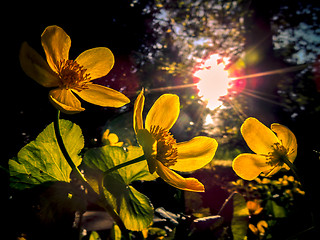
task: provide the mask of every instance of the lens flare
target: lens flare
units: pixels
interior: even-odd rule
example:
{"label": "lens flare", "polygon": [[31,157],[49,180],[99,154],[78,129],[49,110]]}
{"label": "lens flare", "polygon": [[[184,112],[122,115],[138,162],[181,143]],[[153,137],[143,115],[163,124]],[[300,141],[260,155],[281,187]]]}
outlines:
{"label": "lens flare", "polygon": [[225,68],[228,63],[229,63],[229,59],[223,58],[217,54],[213,54],[206,60],[202,63],[194,73],[195,77],[199,78],[199,82],[196,85],[199,91],[198,94],[203,101],[207,102],[207,108],[212,110],[222,105],[222,103],[219,99],[223,96],[226,96],[230,87],[230,80],[228,76],[228,72]]}

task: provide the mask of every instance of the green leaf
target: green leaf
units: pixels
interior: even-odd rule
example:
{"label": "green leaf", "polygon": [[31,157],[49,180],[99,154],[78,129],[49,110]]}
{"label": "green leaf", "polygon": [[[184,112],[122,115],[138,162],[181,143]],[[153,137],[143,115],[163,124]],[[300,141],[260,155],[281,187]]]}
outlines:
{"label": "green leaf", "polygon": [[121,240],[122,235],[121,232],[120,227],[119,229],[118,225],[114,224],[111,230],[111,234],[110,235],[112,240]]}
{"label": "green leaf", "polygon": [[[121,168],[105,176],[104,181],[104,191],[107,199],[118,213],[125,225],[127,229],[134,231],[140,231],[148,227],[151,223],[153,219],[153,208],[148,198],[130,185],[133,181],[140,180],[152,180],[157,178],[149,173],[146,160]],[[100,148],[91,149],[86,152],[84,158],[84,162],[91,168],[104,172],[108,169],[120,164],[134,159],[143,155],[143,150],[138,147],[129,147],[126,153],[123,148],[111,146],[105,146]],[[96,174],[98,178],[101,173],[97,172]]]}
{"label": "green leaf", "polygon": [[[40,133],[36,139],[25,146],[19,151],[16,158],[9,160],[10,182],[10,187],[18,189],[25,189],[45,182],[54,181],[59,181],[70,182],[70,178],[71,168],[68,164],[59,148],[55,135],[53,123],[51,123]],[[72,122],[65,120],[60,120],[60,130],[64,143],[69,154],[76,166],[80,165],[82,160],[79,154],[84,145],[84,139],[82,133],[81,128]]]}
{"label": "green leaf", "polygon": [[[143,150],[139,147],[131,146],[127,148],[127,153],[122,147],[108,146],[104,146],[100,148],[89,149],[85,154],[84,158],[84,162],[90,167],[94,169],[98,169],[104,172],[109,169],[113,167],[128,161],[132,160],[141,156],[144,154]],[[157,176],[149,173],[146,161],[142,161],[137,163],[126,166],[115,171],[115,172],[120,174],[123,180],[126,184],[130,184],[134,181],[140,180],[149,181],[156,179]]]}
{"label": "green leaf", "polygon": [[268,212],[276,218],[285,218],[286,216],[286,211],[284,207],[278,205],[276,202],[272,200],[268,200],[265,207]]}
{"label": "green leaf", "polygon": [[90,235],[90,236],[89,240],[101,240],[100,236],[99,235],[96,231],[92,231]]}
{"label": "green leaf", "polygon": [[247,208],[245,199],[242,195],[237,192],[233,194],[233,217],[231,223],[231,228],[234,240],[242,240],[246,238],[247,231],[248,225],[248,220],[249,212]]}

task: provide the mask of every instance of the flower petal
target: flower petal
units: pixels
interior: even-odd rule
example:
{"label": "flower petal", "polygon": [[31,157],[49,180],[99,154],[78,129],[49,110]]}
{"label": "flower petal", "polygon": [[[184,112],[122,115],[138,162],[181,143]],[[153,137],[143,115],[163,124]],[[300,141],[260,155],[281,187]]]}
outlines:
{"label": "flower petal", "polygon": [[54,71],[58,72],[58,66],[61,60],[65,59],[66,61],[69,57],[69,51],[71,44],[71,40],[70,38],[63,29],[59,27],[54,25],[55,26],[48,26],[44,31],[41,36],[41,40],[46,56],[47,61],[49,65]]}
{"label": "flower petal", "polygon": [[117,135],[113,133],[110,133],[108,137],[108,139],[110,143],[110,145],[113,145],[119,142],[119,139]]}
{"label": "flower petal", "polygon": [[242,125],[241,128],[241,132],[243,137],[250,149],[254,152],[258,154],[266,155],[274,149],[272,147],[274,143],[278,143],[279,141],[276,135],[267,127],[255,118],[251,118],[246,119]]}
{"label": "flower petal", "polygon": [[268,162],[267,161],[266,157],[260,155],[254,154],[250,154],[244,153],[246,154],[241,154],[239,155],[233,160],[232,167],[238,176],[246,180],[252,180],[256,178],[261,172],[265,172],[272,169],[266,162]]}
{"label": "flower petal", "polygon": [[135,101],[134,105],[133,120],[133,126],[136,134],[139,129],[143,129],[143,123],[142,114],[144,106],[145,99],[144,94],[144,89],[142,89],[142,90]]}
{"label": "flower petal", "polygon": [[149,111],[146,118],[145,124],[145,128],[149,130],[152,125],[157,126],[159,126],[164,129],[167,130],[171,129],[178,117],[180,112],[180,105],[179,98],[177,95],[173,94],[164,94],[158,98]]}
{"label": "flower petal", "polygon": [[297,155],[297,141],[295,136],[292,131],[288,130],[290,129],[285,126],[277,123],[275,123],[271,125],[271,130],[275,132],[276,133],[278,138],[281,142],[283,146],[287,149],[288,149],[288,157],[291,162],[293,162],[295,159]]}
{"label": "flower petal", "polygon": [[149,171],[152,175],[156,170],[157,166],[156,162],[157,162],[156,158],[157,154],[157,142],[149,131],[145,129],[141,129],[137,131],[137,137],[138,143],[142,146],[144,153],[146,159],[148,164],[149,170]]}
{"label": "flower petal", "polygon": [[101,140],[103,144],[107,144],[105,143],[109,142],[108,135],[109,137],[110,130],[108,129],[106,129],[102,136]]}
{"label": "flower petal", "polygon": [[75,89],[71,90],[76,93],[78,96],[84,100],[93,104],[105,107],[117,107],[115,108],[121,107],[126,104],[130,102],[130,100],[123,94],[113,89],[96,84],[89,83],[85,86],[89,88],[79,91]]}
{"label": "flower petal", "polygon": [[260,234],[259,233],[258,229],[257,229],[255,225],[254,227],[254,225],[250,223],[248,226],[251,231],[256,235]]}
{"label": "flower petal", "polygon": [[[273,175],[279,171],[283,168],[285,168],[286,165],[285,164],[282,166],[276,166],[271,168],[270,170],[262,172],[267,176],[265,177],[269,177]],[[287,169],[288,170],[291,168]]]}
{"label": "flower petal", "polygon": [[85,73],[90,73],[91,80],[93,80],[104,76],[107,75],[112,68],[114,64],[114,56],[111,51],[107,48],[103,47],[96,47],[98,48],[93,48],[85,51],[80,54],[75,60],[77,63],[84,67],[88,71]]}
{"label": "flower petal", "polygon": [[85,110],[85,109],[81,107],[81,103],[80,102],[74,95],[71,91],[64,88],[63,89],[59,88],[55,89],[54,89],[49,92],[49,98],[52,104],[59,110],[63,112],[68,114],[72,114],[80,112]]}
{"label": "flower petal", "polygon": [[202,183],[200,183],[197,179],[193,178],[184,178],[163,165],[161,162],[157,161],[157,174],[165,181],[172,186],[179,189],[184,190],[196,192],[203,192],[206,190],[205,189]]}
{"label": "flower petal", "polygon": [[266,221],[262,220],[263,221],[259,221],[257,225],[257,228],[260,234],[261,235],[263,236],[266,230],[264,229],[268,228],[268,223]]}
{"label": "flower petal", "polygon": [[45,87],[54,87],[58,86],[59,79],[58,78],[56,74],[49,66],[45,60],[32,48],[25,42],[24,42],[21,47],[20,53],[19,57],[21,66],[25,73],[31,78],[37,82],[41,85]]}
{"label": "flower petal", "polygon": [[104,133],[102,137],[102,142],[104,145],[117,146],[121,147],[123,146],[123,142],[119,142],[119,140],[118,136],[114,133],[109,133],[111,132],[107,129]]}
{"label": "flower petal", "polygon": [[178,151],[178,159],[175,165],[170,168],[174,170],[181,171],[193,171],[203,167],[212,160],[214,156],[218,146],[218,144],[216,140],[212,138],[201,136],[191,139],[190,141],[178,143],[176,146]]}

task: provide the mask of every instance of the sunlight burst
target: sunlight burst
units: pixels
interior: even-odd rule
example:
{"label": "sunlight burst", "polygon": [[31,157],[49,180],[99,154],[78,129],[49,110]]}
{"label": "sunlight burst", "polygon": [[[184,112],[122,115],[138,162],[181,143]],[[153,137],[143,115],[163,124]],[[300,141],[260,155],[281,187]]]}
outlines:
{"label": "sunlight burst", "polygon": [[228,77],[228,72],[224,67],[229,63],[229,59],[223,58],[217,54],[213,54],[206,60],[202,63],[197,71],[195,71],[194,76],[200,79],[196,85],[199,91],[198,94],[201,98],[203,100],[207,102],[207,108],[212,110],[222,105],[222,103],[219,98],[228,94],[228,90],[230,87],[230,80]]}

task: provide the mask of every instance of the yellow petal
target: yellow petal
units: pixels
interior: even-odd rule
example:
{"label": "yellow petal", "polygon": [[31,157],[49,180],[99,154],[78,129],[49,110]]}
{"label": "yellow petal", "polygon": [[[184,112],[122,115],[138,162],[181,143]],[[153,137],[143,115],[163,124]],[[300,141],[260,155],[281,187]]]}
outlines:
{"label": "yellow petal", "polygon": [[201,136],[191,139],[190,141],[178,143],[176,146],[178,151],[178,159],[175,165],[170,168],[174,170],[181,171],[193,171],[203,167],[210,162],[213,158],[215,154],[218,144],[216,140],[212,138]]}
{"label": "yellow petal", "polygon": [[114,143],[110,146],[114,146],[121,147],[123,146],[123,142],[116,142],[118,143]]}
{"label": "yellow petal", "polygon": [[[285,163],[283,166],[277,166],[273,167],[270,169],[263,172],[266,176],[267,177],[269,177],[273,175],[279,171],[283,168],[286,168],[285,165],[286,167]],[[287,167],[287,170],[291,169],[288,167]]]}
{"label": "yellow petal", "polygon": [[206,190],[205,189],[202,183],[200,183],[197,179],[193,178],[184,178],[163,165],[161,162],[157,161],[157,174],[165,181],[172,186],[179,189],[188,191],[199,192],[203,192]]}
{"label": "yellow petal", "polygon": [[103,133],[101,140],[103,144],[107,144],[109,142],[108,137],[110,132],[109,129],[105,129],[107,130]]}
{"label": "yellow petal", "polygon": [[252,224],[248,224],[250,225],[248,226],[251,231],[256,235],[260,234],[259,233],[258,229]]}
{"label": "yellow petal", "polygon": [[119,139],[117,135],[113,133],[110,133],[108,137],[108,139],[110,143],[110,145],[111,145],[115,144],[119,142]]}
{"label": "yellow petal", "polygon": [[58,78],[56,74],[49,66],[45,60],[32,48],[25,42],[24,42],[21,47],[20,53],[19,57],[21,66],[25,73],[31,78],[37,82],[41,85],[45,87],[54,87],[58,86],[59,79]]}
{"label": "yellow petal", "polygon": [[259,230],[260,234],[264,235],[266,227],[267,229],[268,227],[268,223],[266,221],[262,220],[263,221],[259,221],[257,225],[257,229]]}
{"label": "yellow petal", "polygon": [[247,118],[241,127],[241,132],[243,137],[250,149],[254,152],[258,154],[262,154],[266,155],[274,149],[272,147],[274,143],[278,143],[279,141],[276,135],[267,127],[255,118]]}
{"label": "yellow petal", "polygon": [[254,213],[255,211],[261,208],[259,202],[255,201],[247,201],[247,207],[249,211]]}
{"label": "yellow petal", "polygon": [[41,36],[41,40],[46,56],[47,61],[49,65],[54,71],[58,72],[57,67],[60,61],[61,60],[65,59],[66,61],[69,57],[69,51],[71,44],[71,40],[69,36],[67,35],[63,29],[59,27],[54,25],[55,26],[50,26],[45,29]]}
{"label": "yellow petal", "polygon": [[145,128],[149,130],[152,125],[157,126],[159,126],[164,129],[167,130],[171,129],[178,117],[180,112],[180,105],[179,98],[177,95],[173,94],[163,94],[163,95],[159,97],[153,105],[149,112],[148,112],[145,123]]}
{"label": "yellow petal", "polygon": [[276,123],[275,123],[271,125],[271,130],[275,132],[276,133],[278,138],[281,142],[283,146],[287,149],[288,149],[288,157],[291,162],[293,162],[295,159],[297,155],[297,141],[295,136],[286,126]]}
{"label": "yellow petal", "polygon": [[130,100],[123,94],[113,89],[109,88],[96,84],[89,83],[85,86],[89,88],[80,91],[73,89],[71,90],[74,92],[81,98],[84,100],[93,104],[105,107],[117,107],[115,108],[121,107],[126,104],[130,102]]}
{"label": "yellow petal", "polygon": [[268,171],[272,168],[266,163],[267,161],[266,157],[260,155],[254,154],[250,154],[244,153],[246,154],[241,154],[239,155],[233,160],[232,167],[236,174],[243,179],[248,180],[252,180],[256,178],[262,172]]}
{"label": "yellow petal", "polygon": [[149,170],[149,171],[152,175],[156,170],[157,166],[156,162],[157,162],[156,158],[157,154],[157,142],[149,131],[145,129],[141,129],[137,131],[137,137],[138,143],[142,146],[144,153],[146,159],[148,164]]}
{"label": "yellow petal", "polygon": [[255,201],[247,201],[247,207],[250,213],[250,215],[258,215],[263,209],[260,205],[259,201],[257,200],[253,200]]}
{"label": "yellow petal", "polygon": [[70,90],[66,90],[65,88],[61,89],[62,88],[56,88],[58,89],[54,89],[49,92],[49,98],[52,104],[59,110],[63,112],[68,114],[72,114],[80,112],[85,110],[85,109],[81,107],[81,103],[80,102],[74,95]]}
{"label": "yellow petal", "polygon": [[103,47],[99,47],[91,49],[85,51],[78,56],[75,60],[78,63],[86,69],[87,69],[86,73],[90,73],[91,80],[93,80],[104,76],[107,75],[112,68],[114,64],[114,56],[111,51],[107,48]]}
{"label": "yellow petal", "polygon": [[134,104],[133,121],[133,126],[136,134],[139,129],[143,129],[143,123],[142,114],[144,106],[145,99],[144,95],[144,91],[142,88],[142,90],[138,96]]}

